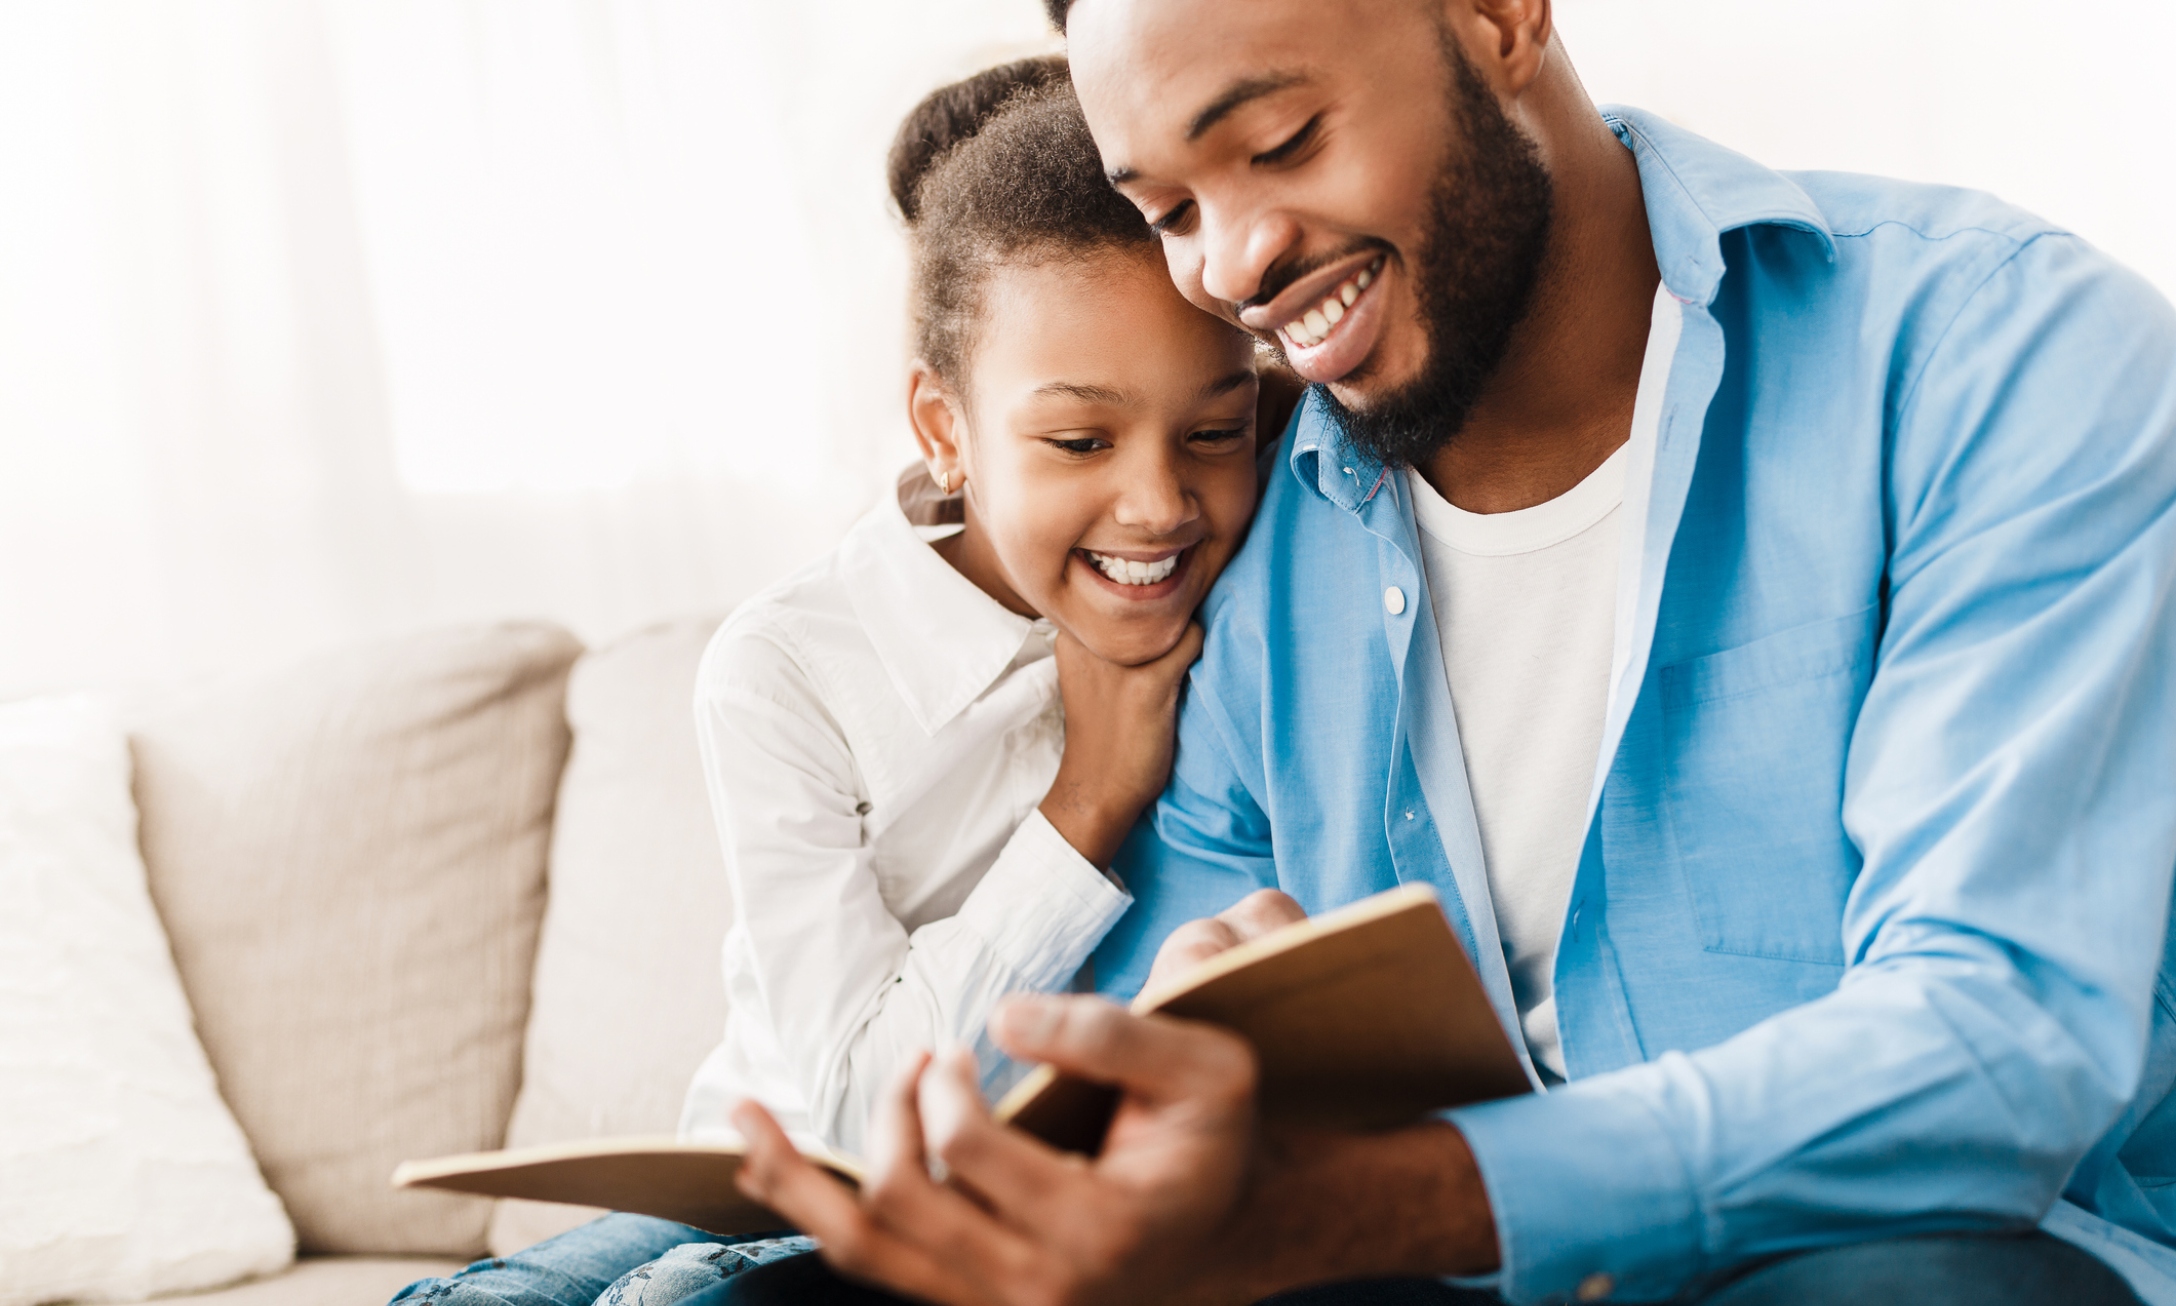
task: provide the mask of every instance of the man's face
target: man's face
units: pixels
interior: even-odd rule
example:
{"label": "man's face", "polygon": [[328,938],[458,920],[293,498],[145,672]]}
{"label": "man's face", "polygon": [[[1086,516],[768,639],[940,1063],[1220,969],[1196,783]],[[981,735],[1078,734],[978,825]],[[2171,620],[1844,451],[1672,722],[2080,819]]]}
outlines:
{"label": "man's face", "polygon": [[1077,0],[1069,19],[1069,56],[1084,109],[1113,180],[1161,232],[1172,277],[1187,298],[1274,343],[1301,376],[1328,387],[1333,411],[1357,440],[1392,462],[1417,462],[1455,434],[1498,361],[1531,296],[1547,243],[1551,185],[1534,146],[1509,120],[1481,74],[1464,59],[1440,8],[1411,0]]}

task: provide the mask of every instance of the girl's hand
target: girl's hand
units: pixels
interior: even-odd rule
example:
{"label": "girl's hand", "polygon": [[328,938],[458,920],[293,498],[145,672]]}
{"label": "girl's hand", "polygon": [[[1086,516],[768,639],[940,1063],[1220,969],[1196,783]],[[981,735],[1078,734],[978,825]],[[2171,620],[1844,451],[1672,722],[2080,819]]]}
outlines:
{"label": "girl's hand", "polygon": [[1176,704],[1180,683],[1203,647],[1203,630],[1192,622],[1176,646],[1160,658],[1138,666],[1121,666],[1101,659],[1062,630],[1055,643],[1067,738],[1058,774],[1040,807],[1045,817],[1085,859],[1106,869],[1141,811],[1163,790],[1172,765]]}

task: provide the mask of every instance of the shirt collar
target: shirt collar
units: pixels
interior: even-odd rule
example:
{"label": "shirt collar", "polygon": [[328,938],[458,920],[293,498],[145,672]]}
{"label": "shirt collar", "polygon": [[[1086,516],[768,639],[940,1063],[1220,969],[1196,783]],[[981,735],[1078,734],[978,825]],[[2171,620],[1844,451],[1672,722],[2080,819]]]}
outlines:
{"label": "shirt collar", "polygon": [[1390,471],[1368,451],[1351,442],[1340,425],[1330,415],[1320,386],[1310,386],[1293,421],[1296,429],[1289,458],[1290,467],[1300,482],[1343,510],[1356,513],[1384,488]]}
{"label": "shirt collar", "polygon": [[1604,119],[1636,156],[1652,238],[1663,282],[1681,302],[1703,306],[1712,303],[1725,271],[1720,239],[1725,232],[1757,225],[1770,225],[1803,231],[1817,240],[1825,258],[1833,263],[1835,252],[1833,233],[1825,217],[1804,190],[1783,174],[1641,110],[1612,105],[1602,110]]}
{"label": "shirt collar", "polygon": [[[1806,232],[1818,241],[1825,257],[1834,262],[1834,234],[1813,200],[1788,177],[1644,111],[1621,106],[1602,109],[1604,120],[1635,155],[1663,285],[1684,304],[1711,305],[1726,271],[1720,240],[1725,232],[1756,225],[1772,225]],[[1295,420],[1297,430],[1288,462],[1297,480],[1339,507],[1358,514],[1384,488],[1390,476],[1381,463],[1350,442],[1328,412],[1317,387],[1311,387]]]}
{"label": "shirt collar", "polygon": [[948,564],[916,529],[958,523],[959,497],[930,494],[925,471],[917,463],[901,473],[895,489],[850,532],[840,549],[841,570],[849,599],[894,687],[924,731],[934,734],[990,688],[1014,663],[1030,639],[1047,641],[1049,625],[1008,611]]}

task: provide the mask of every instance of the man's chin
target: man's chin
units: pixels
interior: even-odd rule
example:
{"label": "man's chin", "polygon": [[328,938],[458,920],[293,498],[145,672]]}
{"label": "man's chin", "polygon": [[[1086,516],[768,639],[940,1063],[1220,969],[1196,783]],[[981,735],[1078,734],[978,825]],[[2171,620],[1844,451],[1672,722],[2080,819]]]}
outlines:
{"label": "man's chin", "polygon": [[1413,378],[1386,378],[1380,360],[1371,355],[1351,371],[1335,380],[1321,384],[1344,412],[1365,421],[1370,414],[1397,403],[1411,387]]}
{"label": "man's chin", "polygon": [[1354,445],[1388,466],[1411,466],[1423,463],[1462,428],[1471,398],[1423,382],[1400,385],[1386,384],[1378,377],[1351,376],[1325,386],[1328,416]]}

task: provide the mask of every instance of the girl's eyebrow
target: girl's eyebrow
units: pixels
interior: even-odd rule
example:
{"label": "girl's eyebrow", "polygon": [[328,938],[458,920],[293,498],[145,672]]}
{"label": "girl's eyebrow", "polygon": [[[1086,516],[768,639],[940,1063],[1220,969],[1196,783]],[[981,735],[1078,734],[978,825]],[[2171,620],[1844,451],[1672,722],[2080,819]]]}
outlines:
{"label": "girl's eyebrow", "polygon": [[[1052,381],[1039,386],[1031,393],[1036,396],[1064,397],[1110,406],[1124,406],[1134,399],[1129,393],[1118,388],[1086,382]],[[1252,369],[1241,368],[1203,385],[1197,393],[1199,398],[1214,398],[1238,389],[1257,377]]]}
{"label": "girl's eyebrow", "polygon": [[1086,402],[1117,406],[1127,404],[1131,397],[1124,391],[1110,387],[1090,383],[1054,381],[1037,387],[1032,393],[1038,396],[1046,395],[1079,399]]}
{"label": "girl's eyebrow", "polygon": [[1243,368],[1204,385],[1199,393],[1201,398],[1213,398],[1230,392],[1243,386],[1250,381],[1256,379],[1257,375],[1252,369]]}

